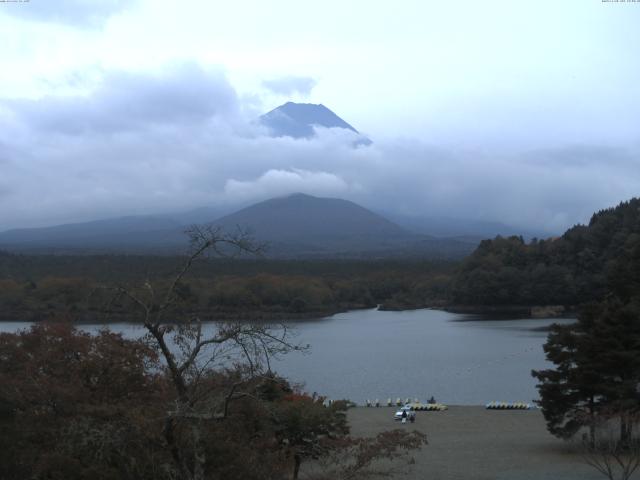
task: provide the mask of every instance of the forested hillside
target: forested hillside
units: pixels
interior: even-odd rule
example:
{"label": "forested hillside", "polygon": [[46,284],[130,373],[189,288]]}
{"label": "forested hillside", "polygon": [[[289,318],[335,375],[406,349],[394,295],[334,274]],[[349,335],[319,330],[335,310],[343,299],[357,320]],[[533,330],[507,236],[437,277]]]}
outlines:
{"label": "forested hillside", "polygon": [[576,305],[602,298],[609,290],[626,299],[640,290],[640,199],[634,198],[617,206],[595,213],[587,226],[579,225],[572,228],[559,238],[526,242],[520,237],[498,238],[483,241],[472,255],[463,261],[452,285],[451,294],[452,303],[464,305]]}

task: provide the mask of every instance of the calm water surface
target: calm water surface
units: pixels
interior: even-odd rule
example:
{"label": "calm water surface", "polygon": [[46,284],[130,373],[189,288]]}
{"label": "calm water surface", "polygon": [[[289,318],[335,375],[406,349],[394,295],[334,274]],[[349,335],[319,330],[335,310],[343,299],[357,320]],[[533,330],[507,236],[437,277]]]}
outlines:
{"label": "calm water surface", "polygon": [[[294,382],[305,382],[305,390],[318,392],[331,398],[347,398],[362,404],[366,399],[386,401],[387,397],[417,397],[424,401],[432,395],[440,402],[451,404],[483,404],[493,400],[529,402],[538,397],[530,371],[547,367],[542,348],[547,333],[533,330],[556,322],[567,323],[573,320],[541,319],[499,320],[477,320],[473,317],[434,310],[419,310],[399,312],[385,312],[374,310],[361,310],[339,314],[316,321],[287,322],[287,326],[294,327],[298,343],[312,345],[309,353],[292,353],[274,363],[274,369]],[[130,338],[144,334],[141,326],[119,323],[108,326]],[[25,327],[24,323],[0,322],[0,331],[14,331]],[[84,329],[97,330],[100,325],[86,325]]]}

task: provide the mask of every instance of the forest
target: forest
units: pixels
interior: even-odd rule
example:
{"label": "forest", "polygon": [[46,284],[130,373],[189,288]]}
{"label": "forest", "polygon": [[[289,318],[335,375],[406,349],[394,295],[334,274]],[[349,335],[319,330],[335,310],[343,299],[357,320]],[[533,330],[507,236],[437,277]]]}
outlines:
{"label": "forest", "polygon": [[[442,261],[370,260],[268,260],[252,258],[230,259],[208,258],[193,266],[192,275],[181,284],[180,292],[184,301],[183,307],[207,320],[240,318],[254,320],[277,320],[291,318],[319,317],[350,309],[374,307],[379,304],[388,309],[413,308],[445,304],[448,287],[456,264]],[[121,255],[81,256],[25,255],[0,253],[0,320],[42,320],[63,314],[74,321],[126,319],[129,305],[111,301],[110,288],[120,285],[131,285],[145,280],[164,281],[177,270],[184,258],[176,256],[129,256]]]}

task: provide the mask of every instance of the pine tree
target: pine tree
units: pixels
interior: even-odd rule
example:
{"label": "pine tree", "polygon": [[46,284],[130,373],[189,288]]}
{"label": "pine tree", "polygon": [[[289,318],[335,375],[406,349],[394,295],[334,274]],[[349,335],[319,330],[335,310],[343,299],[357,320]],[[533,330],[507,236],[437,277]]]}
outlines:
{"label": "pine tree", "polygon": [[538,388],[541,398],[539,402],[546,420],[548,429],[551,433],[561,438],[570,438],[584,426],[591,423],[602,403],[600,380],[596,365],[592,363],[593,344],[583,330],[583,325],[579,322],[571,325],[553,325],[544,349],[548,360],[556,365],[555,369],[533,371],[532,375],[540,381]]}
{"label": "pine tree", "polygon": [[[640,410],[640,396],[637,389],[640,384],[640,299],[634,297],[625,303],[612,295],[602,302],[584,307],[575,325],[554,326],[544,347],[548,359],[556,368],[531,372],[539,381],[540,402],[550,433],[562,438],[569,438],[586,426],[591,427],[591,441],[594,437],[593,427],[597,415],[605,411],[610,416],[612,412],[627,413]],[[622,422],[619,435],[623,443],[630,433],[630,427]]]}

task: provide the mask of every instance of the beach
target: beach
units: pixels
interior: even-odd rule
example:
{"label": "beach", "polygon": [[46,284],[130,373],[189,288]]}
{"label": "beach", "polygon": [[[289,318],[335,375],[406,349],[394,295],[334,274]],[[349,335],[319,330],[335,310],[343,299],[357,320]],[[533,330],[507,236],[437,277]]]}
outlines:
{"label": "beach", "polygon": [[[595,480],[604,478],[600,473],[585,464],[580,456],[571,445],[554,437],[547,432],[543,416],[539,410],[488,410],[480,406],[453,406],[442,412],[416,412],[416,423],[402,424],[393,420],[395,407],[358,407],[349,410],[348,417],[354,436],[369,436],[394,428],[418,429],[427,435],[429,444],[413,455],[416,462],[407,476],[397,478],[440,480],[565,480]],[[634,478],[640,478],[637,471]]]}

